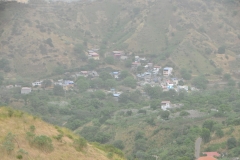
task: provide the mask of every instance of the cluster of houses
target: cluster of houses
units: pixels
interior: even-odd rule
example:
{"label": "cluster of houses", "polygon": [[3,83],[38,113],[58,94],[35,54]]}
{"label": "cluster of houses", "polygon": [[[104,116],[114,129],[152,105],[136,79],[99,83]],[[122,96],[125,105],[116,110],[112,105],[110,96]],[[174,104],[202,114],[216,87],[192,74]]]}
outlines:
{"label": "cluster of houses", "polygon": [[[135,58],[133,63],[132,61],[131,70],[135,75],[135,77],[139,86],[140,87],[144,87],[145,85],[149,85],[153,87],[156,86],[162,87],[163,91],[168,91],[172,89],[176,91],[184,90],[188,91],[189,87],[185,85],[179,85],[179,81],[183,79],[173,78],[173,68],[171,67],[166,67],[162,68],[161,66],[155,65],[147,60],[145,57],[135,56]],[[70,77],[68,78],[72,80],[65,80],[61,79],[56,81],[50,80],[51,82],[51,86],[48,86],[48,89],[51,89],[56,85],[62,86],[64,90],[71,90],[74,86],[74,82],[80,76],[93,78],[95,77],[99,77],[99,74],[95,71],[79,71],[81,72],[76,72],[72,73],[68,72],[65,73],[65,77]],[[44,87],[42,84],[45,81],[43,80],[39,81],[37,81],[32,83],[32,87],[22,87],[21,90],[21,94],[28,94],[32,92],[32,90],[37,89],[35,88]],[[116,59],[124,60],[128,58],[125,53],[124,51],[114,51],[107,53],[112,56]],[[99,60],[99,58],[98,49],[91,49],[93,50],[88,50],[88,58],[90,59]],[[171,102],[169,101],[162,101],[161,106],[161,110],[166,110],[172,107]],[[114,71],[110,73],[110,75],[117,80],[120,77],[121,71]],[[113,96],[117,98],[123,93],[115,91],[115,89],[112,89],[108,92],[111,92]],[[141,67],[141,70],[138,69],[138,67]],[[11,86],[7,87],[11,88]]]}

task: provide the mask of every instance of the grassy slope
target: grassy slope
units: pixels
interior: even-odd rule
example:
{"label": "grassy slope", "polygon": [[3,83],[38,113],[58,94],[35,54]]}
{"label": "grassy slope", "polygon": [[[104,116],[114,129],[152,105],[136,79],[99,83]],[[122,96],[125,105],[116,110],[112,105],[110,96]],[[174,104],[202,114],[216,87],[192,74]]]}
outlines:
{"label": "grassy slope", "polygon": [[[98,149],[91,144],[87,144],[87,148],[83,149],[83,152],[79,152],[72,146],[74,141],[68,137],[72,136],[74,139],[79,137],[67,129],[55,127],[46,123],[39,119],[22,112],[18,111],[14,111],[12,117],[8,117],[9,109],[1,107],[0,110],[0,133],[1,131],[0,140],[1,144],[6,135],[10,132],[15,135],[15,143],[14,141],[15,148],[10,155],[6,154],[0,147],[1,159],[6,160],[14,159],[18,154],[17,152],[21,149],[25,150],[29,154],[23,155],[23,159],[44,159],[48,160],[53,159],[70,159],[99,160],[108,160],[107,153],[103,151]],[[36,127],[35,134],[38,135],[45,135],[51,137],[54,147],[54,151],[47,153],[41,151],[29,145],[28,141],[26,139],[26,133],[31,125],[33,125]],[[59,130],[61,130],[64,134],[62,141],[58,141],[52,137],[59,135]],[[120,160],[120,158],[115,155],[113,157]]]}

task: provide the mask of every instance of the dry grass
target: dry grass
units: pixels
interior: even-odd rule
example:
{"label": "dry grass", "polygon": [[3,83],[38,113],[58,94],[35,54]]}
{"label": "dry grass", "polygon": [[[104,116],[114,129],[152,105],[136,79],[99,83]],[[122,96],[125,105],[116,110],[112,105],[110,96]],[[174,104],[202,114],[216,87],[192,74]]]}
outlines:
{"label": "dry grass", "polygon": [[[34,159],[35,160],[62,160],[69,159],[73,160],[77,159],[90,160],[108,160],[106,153],[96,148],[89,144],[84,148],[82,152],[78,152],[73,146],[73,139],[79,138],[69,130],[65,128],[55,127],[51,125],[44,122],[38,118],[19,111],[13,111],[13,114],[10,118],[9,113],[10,113],[8,108],[2,107],[0,110],[0,144],[6,136],[10,132],[15,135],[14,148],[13,152],[10,154],[5,153],[1,147],[1,151],[0,149],[1,160],[9,160],[16,159],[16,157],[19,153],[17,152],[21,149],[27,152],[29,154],[21,154],[23,157],[23,159],[30,160]],[[46,153],[31,146],[28,142],[26,138],[26,133],[33,124],[36,128],[35,133],[37,135],[45,135],[51,138],[53,145],[54,149],[51,153]],[[59,141],[53,138],[53,137],[58,135],[63,132],[63,138]],[[121,159],[120,158],[115,155],[116,158]]]}

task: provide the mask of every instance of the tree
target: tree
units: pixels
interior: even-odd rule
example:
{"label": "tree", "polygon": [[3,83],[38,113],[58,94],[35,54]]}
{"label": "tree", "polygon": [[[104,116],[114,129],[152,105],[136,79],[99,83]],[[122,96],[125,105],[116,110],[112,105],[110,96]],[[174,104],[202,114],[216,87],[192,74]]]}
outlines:
{"label": "tree", "polygon": [[119,76],[120,79],[124,79],[130,75],[128,71],[127,70],[123,70],[123,72],[122,70]]}
{"label": "tree", "polygon": [[131,68],[132,62],[132,61],[128,59],[129,60],[126,60],[124,65],[126,66],[124,67]]}
{"label": "tree", "polygon": [[213,129],[213,127],[215,122],[211,120],[208,120],[204,121],[204,122],[202,126],[204,128],[206,128],[210,130],[208,131],[212,131]]}
{"label": "tree", "polygon": [[201,134],[201,136],[204,142],[209,142],[210,138],[210,130],[206,128],[203,128]]}
{"label": "tree", "polygon": [[156,99],[154,99],[150,101],[150,107],[154,110],[156,110],[159,105],[160,107],[160,101]]}
{"label": "tree", "polygon": [[181,73],[182,78],[186,80],[190,80],[191,79],[191,75],[185,68],[183,69],[182,69],[180,73]]}
{"label": "tree", "polygon": [[4,80],[4,77],[1,73],[0,75],[0,86],[1,86]]}
{"label": "tree", "polygon": [[224,54],[225,52],[225,46],[222,46],[218,48],[218,53],[220,54]]}
{"label": "tree", "polygon": [[54,47],[54,45],[52,43],[52,39],[51,38],[47,38],[49,39],[45,40],[45,43],[49,45],[50,47]]}
{"label": "tree", "polygon": [[41,83],[41,87],[44,88],[50,87],[52,85],[52,81],[50,80],[45,80]]}
{"label": "tree", "polygon": [[105,88],[109,89],[114,88],[115,88],[117,84],[115,80],[111,79],[107,79],[109,80],[106,80],[104,84]]}
{"label": "tree", "polygon": [[231,75],[226,73],[227,74],[224,74],[223,78],[226,82],[227,81],[231,79]]}
{"label": "tree", "polygon": [[110,74],[105,71],[103,72],[101,72],[99,76],[99,78],[100,78],[104,81],[105,81],[109,79],[113,79],[113,78]]}
{"label": "tree", "polygon": [[183,116],[187,116],[191,114],[190,113],[186,111],[181,111],[179,115],[183,117]]}
{"label": "tree", "polygon": [[85,92],[89,87],[89,82],[85,77],[81,77],[77,80],[77,84],[78,88],[81,92]]}
{"label": "tree", "polygon": [[160,114],[160,115],[163,119],[168,120],[169,118],[170,112],[168,111],[162,111]]}
{"label": "tree", "polygon": [[222,129],[217,129],[215,135],[216,133],[216,137],[217,135],[220,139],[221,138],[224,136],[224,131],[223,133]]}
{"label": "tree", "polygon": [[54,95],[59,96],[64,96],[65,93],[62,86],[58,85],[55,85],[53,89],[53,91]]}
{"label": "tree", "polygon": [[204,77],[206,76],[199,76],[195,78],[194,78],[192,82],[193,85],[195,86],[199,89],[206,89],[207,87],[208,80]]}
{"label": "tree", "polygon": [[94,97],[98,98],[99,99],[105,99],[106,95],[103,91],[99,90],[98,90],[93,93]]}
{"label": "tree", "polygon": [[114,63],[114,57],[112,56],[107,56],[104,61],[108,64],[113,65]]}
{"label": "tree", "polygon": [[235,137],[232,137],[228,139],[227,142],[228,149],[231,149],[236,147],[237,145],[237,141]]}
{"label": "tree", "polygon": [[228,80],[228,86],[232,86],[232,87],[236,86],[236,82],[232,79]]}
{"label": "tree", "polygon": [[118,140],[114,142],[113,141],[113,146],[121,150],[122,150],[126,147],[125,146],[122,140]]}
{"label": "tree", "polygon": [[131,77],[128,77],[124,79],[122,83],[123,85],[127,87],[136,88],[137,83],[135,79]]}

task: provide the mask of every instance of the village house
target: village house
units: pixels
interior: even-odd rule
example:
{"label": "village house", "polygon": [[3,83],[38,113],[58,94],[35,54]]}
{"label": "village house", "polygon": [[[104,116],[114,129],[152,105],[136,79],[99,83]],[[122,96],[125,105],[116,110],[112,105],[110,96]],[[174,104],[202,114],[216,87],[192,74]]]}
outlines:
{"label": "village house", "polygon": [[41,86],[42,81],[37,81],[32,83],[32,87],[36,87]]}
{"label": "village house", "polygon": [[32,89],[28,87],[22,87],[21,90],[21,94],[27,94],[31,93]]}
{"label": "village house", "polygon": [[163,70],[163,76],[168,76],[172,75],[173,68],[169,67],[165,67]]}
{"label": "village house", "polygon": [[207,157],[209,156],[205,157],[201,157],[196,160],[217,160],[217,159],[213,157]]}
{"label": "village house", "polygon": [[137,62],[132,62],[132,69],[136,69],[137,67],[141,66],[141,63]]}
{"label": "village house", "polygon": [[88,59],[90,59],[99,60],[100,58],[99,59],[99,54],[95,52],[91,52],[89,53],[88,54]]}
{"label": "village house", "polygon": [[172,78],[171,81],[172,81],[174,85],[178,85],[178,81],[179,82],[177,78]]}
{"label": "village house", "polygon": [[129,58],[126,56],[121,56],[120,58],[121,60],[125,60]]}
{"label": "village house", "polygon": [[123,51],[112,51],[112,53],[113,55],[118,54],[122,56],[126,55],[125,54],[125,52]]}
{"label": "village house", "polygon": [[95,71],[90,71],[89,70],[88,75],[94,77],[99,77],[99,74]]}
{"label": "village house", "polygon": [[88,75],[88,71],[81,71],[80,73],[80,77],[81,76],[87,77]]}
{"label": "village house", "polygon": [[118,79],[120,74],[120,72],[116,71],[114,72],[109,73],[111,74],[113,78]]}
{"label": "village house", "polygon": [[217,157],[215,158],[222,156],[217,152],[204,152],[202,153],[208,157]]}
{"label": "village house", "polygon": [[169,101],[162,101],[161,104],[161,109],[165,111],[166,110],[170,108],[171,106],[171,102]]}
{"label": "village house", "polygon": [[7,88],[5,89],[11,89],[15,87],[13,85],[9,85],[5,87]]}

